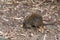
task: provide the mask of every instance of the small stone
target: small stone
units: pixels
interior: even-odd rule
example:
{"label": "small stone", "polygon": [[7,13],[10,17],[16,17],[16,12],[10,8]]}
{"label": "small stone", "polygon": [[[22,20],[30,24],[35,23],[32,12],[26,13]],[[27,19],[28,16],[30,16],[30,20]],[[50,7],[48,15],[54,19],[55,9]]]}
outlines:
{"label": "small stone", "polygon": [[32,34],[31,32],[29,36],[30,37],[34,36],[33,32]]}
{"label": "small stone", "polygon": [[0,35],[3,35],[3,33],[4,32],[0,31]]}
{"label": "small stone", "polygon": [[33,32],[32,34],[31,32],[31,36],[34,36]]}

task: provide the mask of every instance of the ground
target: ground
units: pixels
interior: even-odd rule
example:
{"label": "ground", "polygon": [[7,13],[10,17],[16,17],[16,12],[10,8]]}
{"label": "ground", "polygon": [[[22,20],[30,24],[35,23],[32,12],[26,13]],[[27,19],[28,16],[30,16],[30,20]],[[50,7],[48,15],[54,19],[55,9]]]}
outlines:
{"label": "ground", "polygon": [[[1,2],[0,5],[0,36],[5,39],[8,40],[60,40],[60,0],[17,0],[15,1],[11,1],[11,3],[9,2],[5,3],[7,2]],[[49,23],[53,25],[47,25],[43,26],[48,30],[44,30],[44,32],[42,33],[32,29],[28,29],[27,32],[23,27],[23,22],[25,17],[31,14],[33,13],[37,13],[42,14],[40,15],[44,18],[42,19],[47,21],[42,21],[46,24],[50,24]]]}

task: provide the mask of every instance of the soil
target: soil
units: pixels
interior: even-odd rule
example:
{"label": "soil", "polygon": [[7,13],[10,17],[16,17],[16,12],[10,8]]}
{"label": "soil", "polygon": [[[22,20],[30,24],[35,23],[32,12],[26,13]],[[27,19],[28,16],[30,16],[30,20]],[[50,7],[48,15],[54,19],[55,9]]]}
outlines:
{"label": "soil", "polygon": [[[0,37],[4,38],[2,39],[11,40],[60,40],[60,0],[12,0],[8,2],[8,0],[6,1],[0,1]],[[25,28],[23,28],[23,24],[24,20],[27,16],[33,14],[31,13],[36,13],[42,16],[42,19],[46,21],[43,21],[44,24],[51,24],[53,25],[48,25],[42,26],[46,29],[43,30],[43,33],[33,29],[34,28],[30,29],[25,30],[27,29]]]}

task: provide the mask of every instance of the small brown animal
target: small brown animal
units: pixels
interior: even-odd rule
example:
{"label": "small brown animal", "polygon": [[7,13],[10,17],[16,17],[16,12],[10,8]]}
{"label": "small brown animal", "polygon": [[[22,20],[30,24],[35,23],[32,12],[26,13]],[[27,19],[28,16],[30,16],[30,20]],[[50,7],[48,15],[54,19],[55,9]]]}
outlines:
{"label": "small brown animal", "polygon": [[42,17],[41,15],[34,13],[30,15],[29,15],[24,19],[23,26],[26,27],[34,27],[43,26],[43,22]]}
{"label": "small brown animal", "polygon": [[32,13],[32,14],[27,16],[24,20],[23,24],[23,28],[27,29],[26,28],[28,29],[33,28],[33,29],[37,29],[41,32],[43,33],[44,29],[43,25],[44,27],[44,25],[42,16],[40,14]]}

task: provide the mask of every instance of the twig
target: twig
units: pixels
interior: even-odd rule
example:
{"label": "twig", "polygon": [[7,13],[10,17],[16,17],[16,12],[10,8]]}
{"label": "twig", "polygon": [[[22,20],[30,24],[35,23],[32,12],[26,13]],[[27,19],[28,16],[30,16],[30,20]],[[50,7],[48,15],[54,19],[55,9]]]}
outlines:
{"label": "twig", "polygon": [[46,40],[47,35],[45,34],[43,38],[43,40]]}

